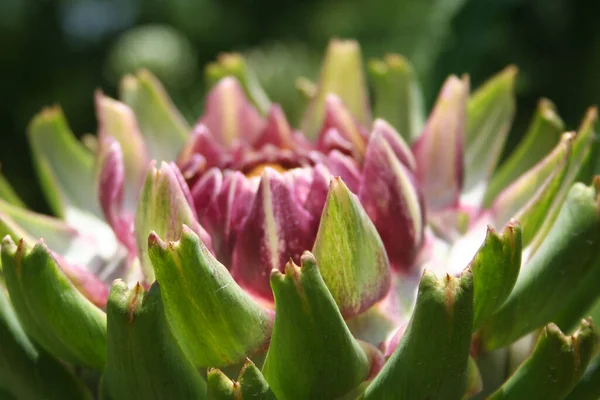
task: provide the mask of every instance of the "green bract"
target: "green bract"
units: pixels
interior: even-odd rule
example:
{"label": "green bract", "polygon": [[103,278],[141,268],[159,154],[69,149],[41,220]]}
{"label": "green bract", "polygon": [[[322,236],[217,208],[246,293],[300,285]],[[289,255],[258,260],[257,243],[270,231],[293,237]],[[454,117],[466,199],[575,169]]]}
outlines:
{"label": "green bract", "polygon": [[95,93],[99,135],[85,145],[76,139],[59,108],[44,109],[29,125],[29,137],[39,179],[54,217],[30,212],[6,180],[0,175],[0,397],[14,399],[462,399],[466,398],[517,399],[595,399],[600,393],[598,332],[592,319],[600,317],[600,187],[596,109],[589,110],[577,132],[567,132],[551,101],[542,99],[523,140],[502,163],[501,156],[516,108],[514,89],[518,70],[510,65],[471,94],[469,77],[449,76],[428,116],[411,63],[397,54],[370,61],[365,75],[359,46],[353,41],[331,41],[318,83],[302,80],[301,91],[308,104],[297,130],[288,123],[284,109],[272,102],[241,55],[225,54],[207,68],[209,91],[202,116],[192,125],[183,119],[156,78],[146,70],[123,78],[120,101]]}

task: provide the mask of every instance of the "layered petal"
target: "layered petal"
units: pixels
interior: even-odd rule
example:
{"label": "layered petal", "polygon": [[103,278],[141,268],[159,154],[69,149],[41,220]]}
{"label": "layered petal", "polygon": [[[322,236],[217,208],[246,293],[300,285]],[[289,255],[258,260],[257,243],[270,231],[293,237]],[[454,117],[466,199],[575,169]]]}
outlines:
{"label": "layered petal", "polygon": [[220,191],[217,195],[208,205],[204,211],[200,210],[200,220],[202,224],[210,232],[213,248],[219,260],[225,265],[230,267],[233,249],[235,244],[236,234],[248,214],[257,190],[257,179],[251,180],[238,171],[225,171]]}
{"label": "layered petal", "polygon": [[226,77],[217,83],[211,90],[207,97],[205,113],[201,118],[199,122],[207,126],[220,144],[227,148],[232,148],[236,142],[244,142],[252,144],[256,141],[263,130],[265,126],[265,122],[245,96],[242,88],[237,80],[232,77]]}
{"label": "layered petal", "polygon": [[110,98],[97,91],[95,97],[98,126],[98,137],[100,150],[104,145],[105,141],[109,147],[114,147],[113,140],[117,142],[120,148],[124,183],[124,208],[131,213],[135,211],[140,188],[143,183],[149,160],[146,144],[140,130],[133,110],[125,104]]}
{"label": "layered petal", "polygon": [[439,95],[433,110],[428,119],[423,132],[412,148],[414,153],[417,166],[417,180],[424,194],[426,201],[427,210],[434,212],[450,207],[457,207],[462,186],[463,174],[463,147],[466,118],[466,107],[469,90],[469,83],[467,78],[461,80],[454,76],[450,76],[446,81]]}
{"label": "layered petal", "polygon": [[294,144],[293,141],[293,131],[280,105],[276,104],[270,108],[267,120],[266,127],[254,145],[256,148],[260,148],[268,144],[270,144],[282,149],[292,149]]}
{"label": "layered petal", "polygon": [[359,194],[359,198],[367,213],[375,225],[385,245],[392,266],[397,270],[408,270],[412,265],[423,241],[424,233],[424,212],[423,201],[417,189],[411,172],[401,163],[396,154],[380,130],[375,130],[369,142],[361,179]]}
{"label": "layered petal", "polygon": [[326,144],[323,137],[330,129],[335,129],[344,140],[348,142],[351,146],[352,155],[359,161],[363,159],[366,148],[366,142],[367,132],[344,105],[339,97],[335,95],[327,95],[325,103],[325,114],[318,143],[318,147],[322,149],[326,149]]}
{"label": "layered petal", "polygon": [[303,251],[312,247],[313,238],[311,234],[311,216],[296,199],[290,186],[279,173],[270,168],[266,168],[263,172],[257,193],[244,223],[237,236],[233,252],[232,267],[231,273],[239,283],[251,292],[267,299],[273,299],[268,278],[272,269],[282,270],[285,264],[290,258],[298,260]]}
{"label": "layered petal", "polygon": [[113,230],[118,239],[129,251],[133,256],[136,252],[135,240],[133,232],[133,216],[136,209],[125,211],[123,209],[124,186],[125,176],[123,154],[120,144],[111,136],[107,136],[101,139],[98,157],[99,172],[98,175],[98,190],[100,204],[105,218]]}
{"label": "layered petal", "polygon": [[328,168],[332,175],[341,177],[352,192],[357,193],[359,190],[361,178],[359,167],[353,159],[337,150],[333,150],[324,158],[324,165]]}

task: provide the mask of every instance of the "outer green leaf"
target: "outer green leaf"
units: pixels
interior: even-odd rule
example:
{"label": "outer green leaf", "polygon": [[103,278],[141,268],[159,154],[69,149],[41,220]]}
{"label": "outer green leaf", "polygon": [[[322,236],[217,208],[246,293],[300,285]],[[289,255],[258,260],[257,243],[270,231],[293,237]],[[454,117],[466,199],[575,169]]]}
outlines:
{"label": "outer green leaf", "polygon": [[87,211],[98,217],[102,216],[96,197],[95,182],[94,155],[78,141],[69,128],[61,109],[57,107],[45,109],[32,120],[28,128],[29,139],[38,176],[46,197],[54,213],[68,221],[74,217],[70,214],[75,209]]}
{"label": "outer green leaf", "polygon": [[572,148],[568,168],[560,189],[556,196],[551,208],[546,212],[543,224],[531,245],[531,249],[530,254],[534,254],[543,242],[554,223],[565,199],[574,182],[580,182],[587,183],[592,179],[591,175],[595,154],[597,158],[598,145],[595,136],[595,127],[598,117],[596,108],[593,108],[588,111],[584,120],[579,128],[572,144]]}
{"label": "outer green leaf", "polygon": [[533,353],[500,389],[489,398],[495,400],[513,399],[517,400],[526,399],[533,399],[556,400],[564,399],[583,374],[591,358],[595,343],[595,337],[591,320],[583,320],[578,331],[573,336],[565,336],[555,324],[548,324],[543,330]]}
{"label": "outer green leaf", "polygon": [[391,357],[366,391],[364,399],[460,399],[465,392],[467,381],[467,370],[473,318],[473,275],[470,269],[466,269],[459,278],[449,276],[439,279],[432,273],[426,270],[422,277],[415,309],[405,333]]}
{"label": "outer green leaf", "polygon": [[217,61],[209,64],[206,68],[205,73],[209,88],[220,80],[228,76],[234,76],[241,84],[246,95],[263,115],[267,114],[271,106],[271,102],[259,82],[257,77],[251,69],[242,55],[237,53],[225,53],[220,54]]}
{"label": "outer green leaf", "polygon": [[596,357],[596,359],[592,362],[579,382],[565,399],[569,400],[597,400],[600,396],[600,357]]}
{"label": "outer green leaf", "polygon": [[566,133],[552,152],[508,187],[497,197],[492,206],[492,217],[496,226],[502,226],[514,217],[523,227],[523,246],[527,246],[533,239],[546,220],[547,214],[558,195],[569,167],[569,163],[572,153],[574,134]]}
{"label": "outer green leaf", "polygon": [[564,310],[570,299],[577,295],[579,289],[594,268],[598,268],[598,258],[600,254],[600,212],[597,202],[597,192],[594,188],[578,183],[571,189],[552,229],[539,249],[522,269],[514,289],[506,302],[482,327],[481,339],[485,349],[492,349],[502,347],[513,342],[527,333],[551,321]]}
{"label": "outer green leaf", "polygon": [[373,60],[369,62],[368,67],[369,73],[373,81],[375,95],[374,116],[385,120],[392,124],[404,139],[409,143],[418,137],[423,130],[425,119],[424,102],[422,94],[413,66],[403,56],[395,54],[388,54],[381,60]]}
{"label": "outer green leaf", "polygon": [[[3,288],[0,288],[0,387],[5,389],[13,395],[15,399],[28,400],[47,399],[51,400],[74,399],[92,399],[91,393],[85,387],[65,366],[43,350],[37,348],[29,339],[18,321],[17,317]],[[0,398],[4,398],[4,393],[0,393]]]}
{"label": "outer green leaf", "polygon": [[106,315],[82,295],[67,278],[56,261],[49,252],[43,241],[31,248],[21,239],[18,248],[7,235],[2,242],[2,263],[7,285],[13,304],[25,331],[50,353],[71,363],[97,369],[103,369],[106,359]]}
{"label": "outer green leaf", "polygon": [[336,94],[359,123],[367,127],[371,124],[371,116],[360,48],[357,42],[348,40],[340,40],[334,39],[329,44],[322,67],[321,74],[316,94],[310,103],[302,120],[301,129],[308,137],[315,137],[319,131],[324,118],[326,97],[330,94]]}
{"label": "outer green leaf", "polygon": [[535,114],[524,137],[516,148],[494,174],[487,188],[484,199],[484,206],[490,206],[493,201],[500,192],[511,183],[545,157],[554,147],[559,140],[561,135],[564,130],[564,123],[557,113],[554,104],[550,101],[546,99],[541,99],[539,103]]}
{"label": "outer green leaf", "polygon": [[240,372],[237,382],[232,381],[221,371],[217,369],[208,370],[208,392],[209,400],[275,400],[275,397],[259,369],[254,364],[250,359],[247,359]]}
{"label": "outer green leaf", "polygon": [[108,324],[107,365],[102,379],[103,395],[108,399],[202,399],[207,398],[206,384],[198,372],[179,346],[166,321],[158,284],[155,282],[148,293],[138,284],[131,291],[123,281],[118,280],[113,283],[107,306]]}
{"label": "outer green leaf", "polygon": [[154,266],[157,279],[161,285],[161,293],[167,318],[184,352],[197,367],[224,366],[240,362],[247,356],[262,350],[267,345],[272,325],[272,314],[262,308],[236,284],[226,268],[217,261],[195,233],[183,225],[181,238],[176,242],[163,242],[153,231],[148,239],[150,258]]}
{"label": "outer green leaf", "polygon": [[285,275],[274,269],[271,275],[271,285],[274,293],[276,312],[273,335],[262,372],[279,400],[296,399],[333,398],[343,395],[359,385],[369,374],[371,366],[370,356],[352,336],[322,278],[313,255],[306,251],[301,257],[302,269],[291,262],[286,265]]}
{"label": "outer green leaf", "polygon": [[511,220],[500,236],[489,226],[485,241],[478,251],[470,265],[473,271],[474,279],[474,329],[476,329],[506,301],[516,283],[521,264],[522,243],[522,235],[519,223],[515,220]]}
{"label": "outer green leaf", "polygon": [[15,206],[21,207],[25,207],[25,205],[15,192],[5,177],[0,173],[0,200],[3,200]]}
{"label": "outer green leaf", "polygon": [[328,196],[322,214],[313,252],[318,261],[321,275],[342,313],[346,318],[359,314],[368,309],[387,294],[390,288],[391,272],[385,249],[376,229],[355,195],[351,193],[340,178],[331,180]]}
{"label": "outer green leaf", "polygon": [[517,70],[515,66],[509,66],[495,76],[490,79],[475,92],[469,100],[467,111],[467,128],[465,138],[465,161],[464,192],[475,190],[483,196],[486,183],[496,167],[500,157],[511,126],[515,111],[515,104],[514,87]]}
{"label": "outer green leaf", "polygon": [[160,161],[168,161],[175,160],[183,147],[191,129],[185,120],[180,114],[168,96],[165,90],[156,77],[146,70],[140,70],[135,76],[129,75],[122,80],[120,91],[122,100],[132,108],[135,113],[140,128],[145,138],[150,158]]}

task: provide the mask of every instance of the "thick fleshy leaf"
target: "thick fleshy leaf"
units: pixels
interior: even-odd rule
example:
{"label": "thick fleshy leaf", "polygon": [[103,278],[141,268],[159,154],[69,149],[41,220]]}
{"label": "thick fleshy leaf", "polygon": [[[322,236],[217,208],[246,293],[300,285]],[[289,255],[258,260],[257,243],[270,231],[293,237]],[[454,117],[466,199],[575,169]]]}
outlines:
{"label": "thick fleshy leaf", "polygon": [[353,338],[321,276],[314,256],[306,251],[302,256],[302,268],[290,262],[285,266],[285,275],[276,270],[270,275],[276,306],[276,312],[273,334],[263,369],[263,373],[277,398],[281,400],[319,398],[335,398],[349,392],[369,376],[377,351],[358,342]]}
{"label": "thick fleshy leaf", "polygon": [[474,204],[479,204],[482,200],[487,182],[494,171],[499,160],[515,114],[515,99],[514,90],[517,68],[511,65],[490,79],[476,91],[472,95],[468,102],[467,111],[467,127],[466,131],[464,160],[465,164],[464,177],[464,191]]}
{"label": "thick fleshy leaf", "polygon": [[515,220],[511,220],[500,235],[489,226],[485,240],[470,264],[473,271],[474,281],[474,329],[476,329],[504,303],[510,294],[517,280],[521,265],[522,243],[522,233],[519,223]]}
{"label": "thick fleshy leaf", "polygon": [[136,210],[138,195],[145,176],[149,161],[145,143],[138,126],[135,114],[131,108],[125,104],[110,98],[97,91],[95,96],[98,127],[99,147],[103,147],[103,142],[112,147],[112,141],[107,139],[111,137],[118,142],[122,156],[124,191],[124,209],[132,213]]}
{"label": "thick fleshy leaf", "polygon": [[155,76],[146,70],[140,70],[134,75],[126,75],[121,82],[120,93],[121,99],[134,111],[137,121],[147,147],[149,158],[161,161],[168,161],[175,160],[183,147],[191,130],[188,124],[175,107],[164,88]]}
{"label": "thick fleshy leaf", "polygon": [[130,290],[123,281],[117,280],[112,287],[107,306],[107,363],[102,380],[102,388],[103,396],[108,399],[207,399],[206,384],[197,370],[181,349],[176,338],[172,334],[165,317],[159,285],[155,282],[148,293],[138,284]]}
{"label": "thick fleshy leaf", "polygon": [[1,172],[0,174],[0,199],[9,203],[16,206],[22,207],[26,206],[16,193],[8,181]]}
{"label": "thick fleshy leaf", "polygon": [[142,189],[135,221],[135,229],[138,252],[146,280],[149,284],[154,281],[154,272],[148,254],[148,235],[152,230],[165,240],[169,241],[178,239],[181,234],[181,225],[185,224],[198,234],[206,246],[211,247],[210,237],[198,222],[196,214],[192,207],[191,195],[176,166],[163,162],[158,170],[153,165],[149,170],[145,183]]}
{"label": "thick fleshy leaf", "polygon": [[416,187],[413,174],[400,162],[393,149],[380,130],[375,130],[370,138],[362,173],[359,194],[360,201],[377,229],[385,246],[392,267],[397,270],[407,271],[413,266],[415,259],[423,241],[425,220],[423,200]]}
{"label": "thick fleshy leaf", "polygon": [[16,314],[3,288],[0,287],[0,386],[12,394],[16,399],[33,400],[39,399],[60,400],[67,398],[76,400],[83,399],[92,399],[92,395],[84,385],[69,371],[65,365],[43,350],[36,347],[27,336],[20,324]]}
{"label": "thick fleshy leaf", "polygon": [[205,70],[208,85],[212,86],[222,79],[231,76],[235,77],[241,84],[246,96],[251,100],[256,108],[265,116],[271,107],[271,102],[259,82],[256,76],[247,63],[241,54],[233,53],[223,53],[218,56],[217,61],[209,64]]}
{"label": "thick fleshy leaf", "polygon": [[32,120],[28,128],[28,135],[38,176],[48,202],[55,214],[71,222],[75,219],[79,209],[101,218],[102,214],[95,196],[95,180],[94,157],[92,153],[79,142],[69,128],[61,109],[57,107],[45,109]]}
{"label": "thick fleshy leaf", "polygon": [[527,246],[535,236],[547,217],[547,213],[551,208],[567,172],[572,151],[574,135],[566,132],[562,137],[560,142],[550,154],[501,192],[494,202],[491,209],[492,216],[495,226],[503,226],[512,218],[517,219],[523,227],[523,246]]}
{"label": "thick fleshy leaf", "polygon": [[591,362],[588,368],[583,376],[566,398],[566,400],[597,400],[600,396],[600,357],[596,355],[596,359]]}
{"label": "thick fleshy leaf", "polygon": [[550,209],[546,213],[544,222],[531,245],[530,255],[535,253],[552,227],[558,215],[564,201],[567,196],[570,189],[575,182],[589,183],[593,176],[593,166],[598,155],[598,142],[596,135],[598,116],[597,109],[591,107],[588,111],[584,120],[578,130],[571,147],[568,169],[564,178],[561,186]]}
{"label": "thick fleshy leaf", "polygon": [[330,183],[328,196],[321,217],[319,228],[313,248],[313,252],[318,261],[321,274],[330,292],[344,317],[349,318],[361,313],[386,296],[390,288],[391,272],[384,245],[376,229],[355,195],[351,193],[340,178],[333,178]]}
{"label": "thick fleshy leaf", "polygon": [[272,269],[283,270],[285,263],[291,258],[298,261],[303,251],[311,248],[314,238],[312,234],[312,217],[299,203],[293,193],[292,189],[281,174],[270,168],[266,168],[262,174],[258,190],[248,214],[237,236],[233,254],[231,273],[238,283],[252,293],[271,301],[273,295],[269,283],[269,275]]}
{"label": "thick fleshy leaf", "polygon": [[454,76],[450,76],[446,81],[440,93],[421,135],[412,147],[417,166],[417,180],[426,200],[427,210],[433,212],[457,205],[462,187],[463,175],[463,148],[466,119],[466,107],[469,90],[469,82],[467,77],[461,80]]}
{"label": "thick fleshy leaf", "polygon": [[240,372],[237,382],[230,379],[220,370],[216,369],[209,370],[207,375],[208,385],[208,398],[211,400],[275,400],[275,397],[268,384],[260,371],[249,358],[247,359]]}
{"label": "thick fleshy leaf", "polygon": [[467,372],[473,320],[473,275],[470,269],[466,269],[459,278],[448,276],[438,279],[435,274],[425,270],[420,285],[415,310],[403,336],[394,352],[383,368],[366,390],[365,399],[403,398],[410,399],[461,399],[467,386]]}
{"label": "thick fleshy leaf", "polygon": [[96,369],[103,369],[106,359],[106,315],[83,296],[71,283],[64,274],[56,261],[49,252],[44,243],[39,241],[32,249],[22,240],[16,246],[9,236],[2,240],[2,264],[7,287],[13,304],[25,331],[48,352],[59,358],[72,363]]}
{"label": "thick fleshy leaf", "polygon": [[178,241],[165,243],[153,232],[148,239],[150,257],[154,266],[157,279],[160,283],[161,293],[167,319],[184,352],[197,367],[224,366],[243,361],[247,357],[265,348],[269,339],[272,325],[272,314],[261,307],[237,285],[225,267],[215,259],[197,235],[188,226],[183,226],[181,237]]}
{"label": "thick fleshy leaf", "polygon": [[524,173],[544,158],[555,146],[559,141],[561,135],[564,131],[564,123],[558,114],[553,103],[546,99],[541,99],[538,104],[536,111],[527,131],[517,147],[510,155],[494,174],[487,188],[483,202],[484,206],[490,206],[495,198],[500,192]]}
{"label": "thick fleshy leaf", "polygon": [[413,67],[403,56],[396,54],[388,54],[381,60],[371,60],[368,65],[368,71],[373,81],[375,94],[374,107],[374,116],[385,120],[395,127],[405,141],[410,143],[418,137],[423,130],[425,116],[423,96]]}
{"label": "thick fleshy leaf", "polygon": [[579,329],[574,335],[568,336],[564,335],[556,325],[550,324],[543,329],[533,353],[520,367],[501,388],[491,395],[490,400],[540,398],[538,399],[560,400],[565,398],[582,376],[592,356],[596,340],[591,320],[582,320]]}
{"label": "thick fleshy leaf", "polygon": [[334,94],[339,97],[353,116],[357,119],[358,123],[368,128],[371,121],[371,115],[368,100],[366,81],[363,70],[361,51],[357,42],[349,40],[342,40],[334,39],[329,44],[322,67],[319,83],[317,89],[306,110],[301,123],[301,131],[311,138],[316,136],[320,129],[325,117],[325,102],[329,94]]}
{"label": "thick fleshy leaf", "polygon": [[556,221],[541,247],[522,268],[516,284],[508,299],[495,315],[488,319],[481,328],[480,339],[484,349],[494,349],[510,344],[527,333],[548,323],[563,311],[573,297],[579,295],[580,288],[585,287],[589,275],[599,273],[593,270],[600,267],[598,260],[600,253],[600,210],[598,204],[598,190],[578,183],[572,187]]}
{"label": "thick fleshy leaf", "polygon": [[239,82],[234,77],[226,77],[217,83],[211,90],[207,96],[205,106],[205,111],[199,122],[207,127],[221,145],[227,148],[231,148],[238,142],[253,144],[259,137],[265,127],[265,122],[245,96],[244,92]]}

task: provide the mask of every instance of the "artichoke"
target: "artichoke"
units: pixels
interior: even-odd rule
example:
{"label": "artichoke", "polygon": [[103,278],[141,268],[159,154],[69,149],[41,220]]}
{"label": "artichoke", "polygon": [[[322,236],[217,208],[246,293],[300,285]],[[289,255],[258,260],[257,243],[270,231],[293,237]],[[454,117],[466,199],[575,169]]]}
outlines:
{"label": "artichoke", "polygon": [[291,127],[280,105],[272,104],[241,55],[225,54],[207,68],[208,93],[204,112],[192,129],[182,118],[159,83],[148,70],[123,78],[120,102],[96,92],[98,133],[77,141],[59,108],[44,109],[29,125],[29,137],[39,179],[54,216],[41,215],[27,209],[5,179],[0,177],[1,290],[0,295],[0,394],[15,399],[256,399],[458,399],[488,395],[493,399],[532,399],[593,398],[599,393],[597,332],[590,316],[600,314],[600,185],[595,107],[589,110],[577,132],[567,132],[551,101],[542,99],[529,128],[516,149],[499,164],[515,111],[516,67],[508,66],[470,95],[469,77],[448,77],[429,116],[425,117],[418,83],[410,63],[397,54],[369,62],[369,87],[356,41],[332,40],[327,50],[319,82],[298,81],[306,107],[298,131]]}

